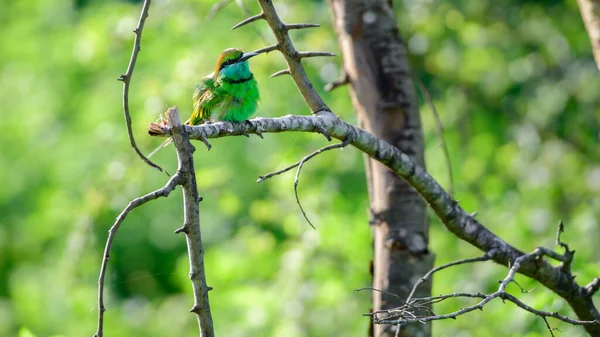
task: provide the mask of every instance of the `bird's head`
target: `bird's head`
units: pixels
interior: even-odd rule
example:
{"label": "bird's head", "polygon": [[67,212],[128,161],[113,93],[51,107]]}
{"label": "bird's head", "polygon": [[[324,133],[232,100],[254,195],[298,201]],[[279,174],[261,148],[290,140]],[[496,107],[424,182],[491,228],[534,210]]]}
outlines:
{"label": "bird's head", "polygon": [[248,53],[244,53],[243,50],[236,48],[228,48],[221,53],[219,58],[217,62],[214,74],[218,74],[221,70],[232,65],[246,62],[250,58],[258,55],[258,53],[252,52]]}

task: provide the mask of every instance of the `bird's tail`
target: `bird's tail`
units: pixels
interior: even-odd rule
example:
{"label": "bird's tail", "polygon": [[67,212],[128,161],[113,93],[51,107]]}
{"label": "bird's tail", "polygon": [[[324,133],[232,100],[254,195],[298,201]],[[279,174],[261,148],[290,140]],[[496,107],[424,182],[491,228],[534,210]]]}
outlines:
{"label": "bird's tail", "polygon": [[173,141],[172,137],[169,137],[159,146],[148,155],[147,158],[149,158],[153,156],[155,154],[161,149],[167,146],[173,142]]}

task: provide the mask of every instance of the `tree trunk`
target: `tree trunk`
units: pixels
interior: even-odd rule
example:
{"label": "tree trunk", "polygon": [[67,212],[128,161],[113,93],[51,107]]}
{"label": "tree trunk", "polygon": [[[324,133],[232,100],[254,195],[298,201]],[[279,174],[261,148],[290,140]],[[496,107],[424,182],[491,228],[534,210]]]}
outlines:
{"label": "tree trunk", "polygon": [[[350,93],[362,127],[376,136],[392,144],[408,155],[417,163],[424,166],[424,145],[418,106],[407,56],[406,45],[400,36],[391,4],[385,0],[329,0],[334,24],[343,55],[345,71],[351,86]],[[414,283],[433,266],[433,257],[428,251],[428,227],[425,202],[412,187],[381,164],[366,157],[367,177],[371,209],[374,251],[373,272],[373,287],[406,298]],[[373,291],[373,310],[389,309],[402,305],[400,298]],[[431,325],[414,324],[402,327],[399,336],[431,336]],[[374,325],[371,332],[375,336],[395,336],[396,326]],[[422,286],[416,296],[430,296],[431,286],[429,282]]]}

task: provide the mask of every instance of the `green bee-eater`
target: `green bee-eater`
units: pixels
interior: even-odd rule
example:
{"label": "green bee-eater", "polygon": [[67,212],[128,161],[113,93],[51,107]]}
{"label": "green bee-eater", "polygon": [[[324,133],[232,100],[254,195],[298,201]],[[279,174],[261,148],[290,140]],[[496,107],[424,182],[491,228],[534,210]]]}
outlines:
{"label": "green bee-eater", "polygon": [[[194,107],[191,116],[184,124],[191,125],[197,125],[209,121],[224,121],[241,122],[252,116],[256,110],[259,99],[259,93],[257,84],[246,60],[259,54],[253,52],[245,53],[240,49],[234,48],[228,48],[221,53],[214,71],[200,80],[193,95]],[[171,143],[173,139],[169,138],[147,157],[153,156],[159,149]]]}

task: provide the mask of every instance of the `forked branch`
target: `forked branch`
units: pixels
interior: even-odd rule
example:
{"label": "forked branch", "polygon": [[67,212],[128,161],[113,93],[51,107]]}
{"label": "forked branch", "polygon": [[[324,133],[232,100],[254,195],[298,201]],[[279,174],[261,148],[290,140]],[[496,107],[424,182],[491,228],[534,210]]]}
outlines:
{"label": "forked branch", "polygon": [[131,117],[129,107],[129,89],[131,80],[136,63],[138,55],[141,50],[141,41],[144,25],[148,15],[151,0],[145,0],[143,6],[137,26],[134,30],[135,37],[134,40],[134,44],[132,53],[126,73],[121,75],[118,80],[123,82],[123,93],[122,97],[123,105],[123,109],[127,132],[130,143],[131,146],[143,162],[161,171],[166,173],[166,171],[146,157],[139,149],[136,142],[133,134]]}
{"label": "forked branch", "polygon": [[255,21],[264,20],[268,23],[275,36],[277,43],[277,47],[269,50],[278,49],[283,55],[289,67],[272,75],[274,77],[285,74],[290,74],[305,101],[313,113],[321,111],[329,111],[328,107],[314,88],[307,75],[301,63],[301,59],[306,57],[329,56],[335,56],[335,54],[327,52],[315,52],[311,51],[303,52],[298,52],[295,48],[288,34],[288,30],[319,27],[319,24],[304,23],[286,24],[281,21],[274,7],[272,1],[262,0],[258,0],[262,12],[246,19],[232,27],[233,30]]}
{"label": "forked branch", "polygon": [[176,233],[185,233],[190,261],[190,278],[192,283],[194,296],[194,305],[190,311],[196,314],[199,326],[203,337],[214,337],[214,331],[208,298],[208,292],[211,288],[207,286],[204,268],[204,251],[202,247],[199,218],[199,203],[201,199],[198,194],[196,183],[193,156],[194,149],[189,140],[186,130],[180,121],[177,108],[172,108],[167,111],[170,126],[169,133],[173,137],[178,159],[178,169],[163,188],[131,201],[118,217],[109,232],[105,248],[103,261],[101,266],[98,284],[98,326],[94,337],[103,337],[104,311],[105,313],[104,296],[105,277],[111,249],[114,238],[121,224],[132,210],[146,203],[159,197],[166,197],[174,190],[177,185],[181,185],[184,197],[184,223],[182,227],[176,230]]}

